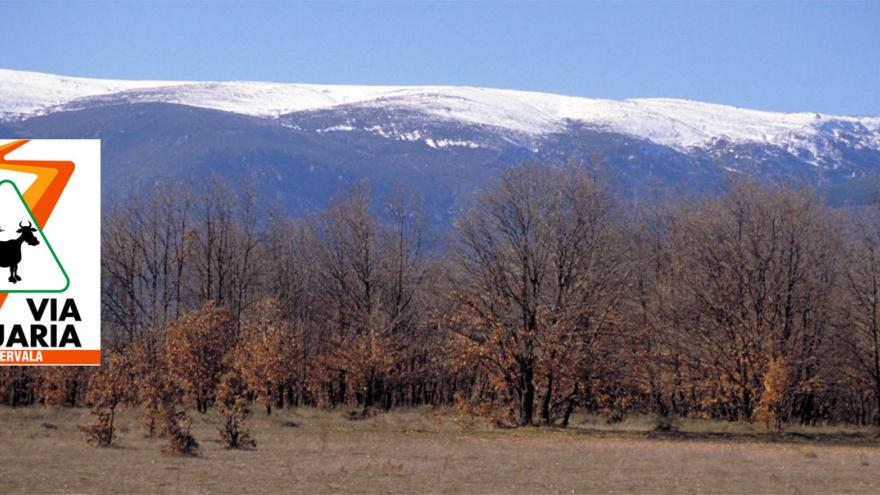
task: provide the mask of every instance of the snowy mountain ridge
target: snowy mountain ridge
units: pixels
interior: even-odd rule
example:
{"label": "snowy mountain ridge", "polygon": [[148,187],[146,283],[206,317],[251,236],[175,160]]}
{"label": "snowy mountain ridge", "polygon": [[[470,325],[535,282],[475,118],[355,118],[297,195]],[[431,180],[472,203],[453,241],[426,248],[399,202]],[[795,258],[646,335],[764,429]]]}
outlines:
{"label": "snowy mountain ridge", "polygon": [[[30,72],[0,69],[0,120],[17,120],[104,103],[170,103],[272,119],[294,113],[347,107],[406,110],[423,113],[439,120],[491,127],[514,133],[542,136],[562,131],[571,124],[628,135],[680,150],[713,147],[719,142],[770,144],[794,151],[802,150],[821,161],[825,141],[843,139],[855,149],[880,149],[880,117],[837,116],[811,113],[775,113],[678,99],[645,99],[607,100],[510,90],[452,86],[355,86],[245,82],[131,81],[78,78]],[[347,126],[339,125],[334,131],[345,131]]]}

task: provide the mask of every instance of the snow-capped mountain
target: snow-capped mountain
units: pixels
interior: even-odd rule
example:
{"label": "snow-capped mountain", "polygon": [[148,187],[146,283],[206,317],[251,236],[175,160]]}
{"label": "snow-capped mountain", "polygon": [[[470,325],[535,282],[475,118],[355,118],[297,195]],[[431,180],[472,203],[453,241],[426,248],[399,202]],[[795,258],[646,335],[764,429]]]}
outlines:
{"label": "snow-capped mountain", "polygon": [[859,128],[866,134],[860,145],[880,147],[880,117],[852,117],[805,113],[772,113],[677,99],[649,99],[605,100],[520,91],[467,87],[431,86],[353,86],[243,82],[124,81],[77,78],[0,69],[0,112],[8,117],[22,118],[84,107],[102,102],[163,102],[269,118],[297,112],[321,110],[348,105],[377,108],[398,108],[421,112],[440,119],[493,127],[533,135],[544,135],[564,130],[569,123],[576,122],[678,148],[709,147],[718,139],[796,147],[809,146],[809,141],[822,133],[822,126],[833,122]]}
{"label": "snow-capped mountain", "polygon": [[[18,136],[99,137],[105,140],[105,155],[122,163],[109,165],[123,177],[161,178],[162,173],[137,168],[162,156],[174,162],[158,167],[167,172],[212,167],[222,172],[232,166],[240,176],[270,173],[282,181],[305,174],[318,177],[324,169],[330,182],[366,176],[402,180],[447,177],[436,184],[451,187],[441,205],[450,209],[460,202],[462,184],[450,185],[449,174],[471,187],[478,187],[498,166],[529,159],[554,162],[595,157],[635,189],[660,185],[707,187],[729,172],[810,184],[844,193],[867,178],[880,176],[880,117],[835,116],[812,113],[773,113],[691,101],[668,99],[607,100],[488,88],[435,86],[345,86],[248,82],[121,81],[77,78],[0,69],[0,131]],[[280,198],[291,194],[283,185],[276,191]],[[252,161],[258,155],[272,155],[258,163]]]}

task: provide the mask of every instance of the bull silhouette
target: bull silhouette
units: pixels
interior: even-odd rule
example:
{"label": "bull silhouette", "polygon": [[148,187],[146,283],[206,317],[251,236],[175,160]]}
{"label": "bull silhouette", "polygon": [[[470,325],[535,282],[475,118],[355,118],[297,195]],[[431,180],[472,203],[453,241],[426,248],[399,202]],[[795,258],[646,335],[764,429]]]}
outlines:
{"label": "bull silhouette", "polygon": [[21,252],[22,244],[26,243],[31,246],[35,246],[39,244],[39,240],[33,235],[37,231],[29,221],[26,227],[23,222],[19,222],[19,228],[16,232],[20,234],[18,238],[0,242],[0,267],[10,267],[10,273],[9,282],[14,284],[22,280],[18,273],[18,265],[22,258]]}

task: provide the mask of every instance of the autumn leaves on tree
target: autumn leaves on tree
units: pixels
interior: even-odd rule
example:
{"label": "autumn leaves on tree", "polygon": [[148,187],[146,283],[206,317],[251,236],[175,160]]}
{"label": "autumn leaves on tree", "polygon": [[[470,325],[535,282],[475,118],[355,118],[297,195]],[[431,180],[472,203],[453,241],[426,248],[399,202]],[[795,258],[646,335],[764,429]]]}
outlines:
{"label": "autumn leaves on tree", "polygon": [[502,425],[568,425],[576,412],[599,413],[615,419],[634,412],[656,415],[660,429],[672,427],[677,416],[757,421],[777,429],[791,422],[880,422],[880,206],[832,211],[811,191],[733,181],[723,194],[708,198],[627,202],[590,167],[524,165],[508,169],[457,219],[451,232],[425,234],[418,200],[398,191],[378,199],[365,184],[357,184],[321,211],[299,219],[264,211],[255,195],[213,180],[202,195],[180,188],[163,188],[119,206],[107,219],[102,257],[106,363],[100,370],[0,370],[1,401],[12,406],[40,401],[55,406],[90,405],[96,422],[83,430],[93,444],[111,444],[119,406],[143,410],[145,434],[166,439],[172,452],[195,452],[198,442],[188,434],[189,415],[216,409],[223,418],[219,429],[224,445],[235,449],[255,446],[246,422],[255,408],[270,414],[282,406],[349,407],[354,420],[397,406],[451,406]]}

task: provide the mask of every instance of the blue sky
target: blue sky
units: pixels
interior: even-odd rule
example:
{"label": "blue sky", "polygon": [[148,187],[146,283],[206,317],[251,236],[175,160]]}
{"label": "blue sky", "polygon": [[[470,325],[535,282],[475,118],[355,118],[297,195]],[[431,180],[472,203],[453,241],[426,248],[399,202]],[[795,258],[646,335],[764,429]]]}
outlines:
{"label": "blue sky", "polygon": [[0,4],[3,19],[1,67],[95,77],[137,79],[246,80],[352,84],[441,84],[498,87],[607,98],[677,97],[777,111],[815,111],[846,114],[880,114],[880,2],[838,3],[526,3],[522,2],[430,3],[323,2],[319,3],[179,3],[151,2],[62,4],[29,2]]}

